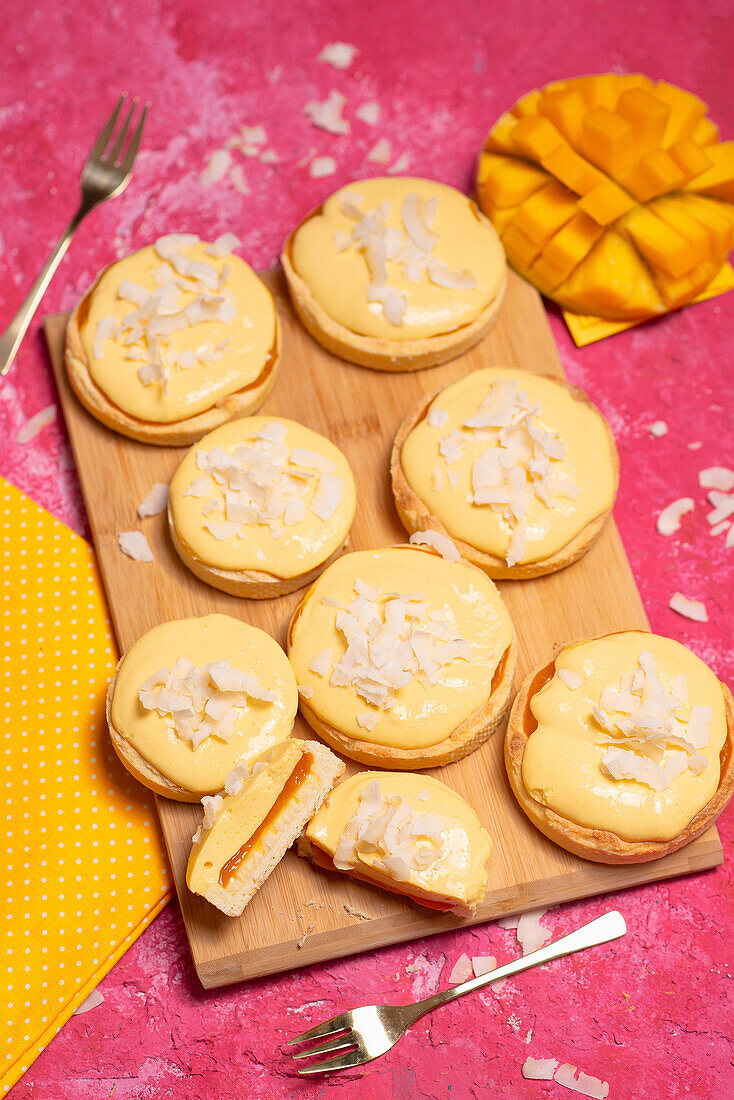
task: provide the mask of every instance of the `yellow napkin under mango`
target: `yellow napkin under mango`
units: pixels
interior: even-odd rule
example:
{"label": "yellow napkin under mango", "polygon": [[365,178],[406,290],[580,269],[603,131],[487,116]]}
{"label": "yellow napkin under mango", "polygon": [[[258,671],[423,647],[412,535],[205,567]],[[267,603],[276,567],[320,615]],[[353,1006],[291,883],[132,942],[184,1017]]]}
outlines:
{"label": "yellow napkin under mango", "polygon": [[0,767],[8,873],[3,918],[0,981],[4,1040],[0,1049],[0,1096],[6,1093],[120,957],[169,900],[173,892],[153,797],[123,770],[109,744],[104,710],[105,692],[118,658],[91,546],[0,477],[0,677]]}

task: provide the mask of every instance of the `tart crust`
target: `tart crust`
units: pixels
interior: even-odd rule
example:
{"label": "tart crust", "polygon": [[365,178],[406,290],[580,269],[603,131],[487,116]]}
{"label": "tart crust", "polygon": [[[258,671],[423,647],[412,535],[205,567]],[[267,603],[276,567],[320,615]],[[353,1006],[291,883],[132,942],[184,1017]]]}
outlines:
{"label": "tart crust", "polygon": [[[513,633],[513,639],[503,654],[493,676],[490,692],[483,704],[436,744],[416,749],[405,749],[366,741],[346,734],[320,717],[299,693],[299,708],[311,728],[334,750],[360,763],[395,770],[415,770],[446,765],[472,753],[499,730],[505,720],[510,704],[517,659],[517,642]],[[286,653],[291,649],[295,627],[308,597],[308,591],[293,611],[287,631]],[[429,549],[421,547],[425,552],[435,553]]]}
{"label": "tart crust", "polygon": [[[569,643],[560,646],[550,661],[533,669],[524,680],[513,704],[505,736],[504,753],[506,770],[512,790],[521,808],[532,822],[544,835],[567,851],[591,861],[610,864],[638,863],[661,858],[688,844],[712,825],[723,810],[734,792],[734,699],[728,687],[721,683],[725,704],[727,732],[720,754],[720,781],[716,792],[706,805],[696,813],[684,830],[669,841],[628,841],[610,831],[583,826],[557,813],[536,800],[523,784],[522,769],[525,748],[532,733],[527,732],[530,701],[535,693],[535,682],[554,667],[556,658]],[[579,641],[588,641],[610,636],[614,631],[594,635]]]}
{"label": "tart crust", "polygon": [[[295,270],[292,260],[292,243],[300,225],[287,239],[281,257],[281,261],[294,309],[304,327],[317,342],[333,355],[358,365],[388,372],[404,372],[432,367],[461,355],[478,343],[489,331],[496,321],[504,299],[507,283],[507,271],[506,267],[497,293],[472,322],[453,331],[415,340],[399,341],[367,336],[352,331],[334,320],[314,297],[309,286]],[[486,217],[477,209],[477,217],[491,225]],[[320,207],[307,216],[306,221],[320,213]]]}
{"label": "tart crust", "polygon": [[[390,469],[393,496],[398,516],[408,533],[435,531],[451,540],[463,558],[480,568],[492,579],[529,579],[546,575],[559,571],[582,557],[600,535],[606,521],[611,512],[611,508],[597,517],[560,550],[546,558],[535,562],[508,566],[504,559],[466,543],[449,532],[438,517],[434,515],[408,482],[402,463],[402,448],[408,436],[425,417],[432,402],[448,386],[444,385],[424,397],[421,401],[405,418],[398,429],[391,452]],[[576,399],[595,411],[603,421],[608,437],[615,479],[614,499],[619,485],[619,458],[613,434],[606,419],[582,390],[553,375],[539,375],[565,388]]]}
{"label": "tart crust", "polygon": [[340,546],[327,558],[308,571],[289,578],[283,578],[264,572],[252,570],[227,570],[207,565],[201,559],[190,553],[180,540],[176,531],[171,507],[169,503],[167,511],[169,532],[173,546],[184,565],[198,578],[209,585],[231,595],[253,599],[270,599],[291,593],[311,583],[343,553],[349,541],[348,534]]}
{"label": "tart crust", "polygon": [[156,423],[135,418],[114,405],[91,377],[88,361],[81,338],[79,316],[107,269],[103,269],[71,313],[67,326],[64,356],[64,364],[71,387],[81,404],[99,421],[118,433],[141,442],[162,446],[179,446],[190,445],[215,428],[233,419],[252,414],[263,404],[275,384],[280,360],[282,341],[280,320],[275,309],[275,340],[267,360],[256,379],[241,389],[220,399],[210,408],[189,418],[171,423]]}

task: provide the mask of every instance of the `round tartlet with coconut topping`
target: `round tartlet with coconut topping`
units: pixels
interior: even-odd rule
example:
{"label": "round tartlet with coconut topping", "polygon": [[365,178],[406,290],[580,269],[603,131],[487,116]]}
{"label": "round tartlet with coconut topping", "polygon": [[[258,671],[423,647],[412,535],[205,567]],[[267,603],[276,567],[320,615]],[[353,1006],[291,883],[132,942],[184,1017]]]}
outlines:
{"label": "round tartlet with coconut topping", "polygon": [[461,555],[497,579],[529,578],[555,572],[581,557],[599,535],[616,497],[620,466],[610,425],[583,392],[560,379],[511,368],[489,368],[473,372],[424,399],[404,420],[394,442],[391,461],[393,495],[400,519],[409,532],[432,532],[452,539]]}
{"label": "round tartlet with coconut topping", "polygon": [[264,401],[275,382],[280,353],[280,327],[272,293],[245,262],[231,251],[240,244],[235,234],[226,233],[209,245],[193,234],[170,234],[105,268],[71,314],[66,333],[65,366],[73,390],[91,414],[114,430],[137,440],[160,445],[185,445],[226,421],[255,411]]}
{"label": "round tartlet with coconut topping", "polygon": [[676,641],[641,631],[622,631],[565,645],[550,662],[528,674],[513,704],[505,739],[505,762],[512,790],[529,819],[548,837],[571,852],[597,862],[630,863],[656,859],[684,846],[709,827],[724,808],[734,789],[733,745],[734,715],[732,695],[702,660]]}
{"label": "round tartlet with coconut topping", "polygon": [[508,269],[499,236],[472,200],[449,186],[424,179],[387,177],[364,180],[340,189],[303,221],[288,239],[281,258],[295,310],[308,332],[330,352],[357,364],[393,372],[433,366],[461,354],[480,340],[496,320],[505,292]]}
{"label": "round tartlet with coconut topping", "polygon": [[402,546],[347,554],[331,565],[308,590],[291,617],[286,648],[298,684],[301,710],[309,724],[334,749],[362,763],[408,770],[442,765],[474,751],[500,726],[509,703],[516,658],[516,646],[511,619],[492,581],[468,562],[451,562],[424,548]]}
{"label": "round tartlet with coconut topping", "polygon": [[237,765],[246,764],[290,736],[298,706],[298,694],[291,667],[283,650],[267,632],[226,615],[213,614],[201,617],[170,621],[156,626],[140,637],[121,659],[107,694],[107,719],[113,747],[129,772],[150,789],[173,800],[193,802],[222,790],[227,776]]}
{"label": "round tartlet with coconut topping", "polygon": [[356,493],[353,475],[344,454],[326,438],[296,422],[284,418],[252,417],[238,419],[208,434],[186,454],[171,482],[168,509],[169,527],[174,547],[188,568],[208,584],[240,597],[267,598],[282,595],[310,583],[343,550],[355,512]]}

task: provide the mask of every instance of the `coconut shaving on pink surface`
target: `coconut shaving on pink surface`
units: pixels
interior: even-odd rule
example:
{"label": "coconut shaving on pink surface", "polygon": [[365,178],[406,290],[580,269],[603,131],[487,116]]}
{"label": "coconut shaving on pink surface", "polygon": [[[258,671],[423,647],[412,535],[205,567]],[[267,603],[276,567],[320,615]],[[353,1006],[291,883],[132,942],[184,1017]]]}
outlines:
{"label": "coconut shaving on pink surface", "polygon": [[[0,197],[0,331],[9,322],[76,205],[79,170],[99,127],[123,88],[153,104],[130,188],[84,221],[0,390],[0,473],[80,533],[90,535],[41,331],[42,315],[72,308],[101,267],[168,232],[191,231],[210,241],[231,230],[243,241],[239,253],[256,269],[274,265],[285,237],[310,209],[348,181],[389,172],[431,177],[468,191],[478,150],[492,122],[524,92],[554,79],[610,69],[670,80],[706,100],[725,140],[734,137],[734,9],[730,2],[598,3],[481,5],[464,0],[362,4],[318,2],[202,5],[186,0],[130,0],[95,13],[83,0],[45,1],[4,10],[0,132],[4,177]],[[173,902],[105,978],[88,1010],[73,1017],[12,1090],[13,1100],[190,1097],[198,1100],[343,1095],[354,1097],[565,1097],[574,1093],[622,1098],[724,1097],[732,1094],[730,943],[732,808],[718,819],[726,860],[718,870],[561,907],[526,919],[523,928],[493,923],[221,990],[203,991],[193,968],[178,907]],[[613,425],[623,470],[615,515],[653,631],[679,639],[703,658],[724,682],[734,680],[734,534],[734,479],[710,470],[734,471],[734,378],[730,358],[734,295],[729,293],[578,351],[553,306],[549,318],[569,380],[584,389]],[[460,1000],[413,1027],[394,1051],[365,1068],[318,1081],[302,1081],[284,1046],[287,1038],[349,1007],[415,999],[505,961],[590,919],[610,907],[623,912],[629,931],[622,942],[545,966]]]}

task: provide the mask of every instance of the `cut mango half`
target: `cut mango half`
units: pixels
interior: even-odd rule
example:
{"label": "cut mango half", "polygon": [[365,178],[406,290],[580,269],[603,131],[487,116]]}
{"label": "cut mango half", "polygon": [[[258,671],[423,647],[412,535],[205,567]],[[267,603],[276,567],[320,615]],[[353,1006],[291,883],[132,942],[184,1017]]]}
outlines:
{"label": "cut mango half", "polygon": [[654,82],[643,75],[608,73],[556,82],[526,94],[492,127],[478,162],[476,189],[478,204],[499,232],[510,263],[540,291],[570,311],[616,322],[635,322],[676,309],[703,295],[707,287],[716,285],[734,242],[734,142],[720,142],[718,128],[707,116],[707,105],[693,94],[664,81]]}

